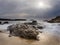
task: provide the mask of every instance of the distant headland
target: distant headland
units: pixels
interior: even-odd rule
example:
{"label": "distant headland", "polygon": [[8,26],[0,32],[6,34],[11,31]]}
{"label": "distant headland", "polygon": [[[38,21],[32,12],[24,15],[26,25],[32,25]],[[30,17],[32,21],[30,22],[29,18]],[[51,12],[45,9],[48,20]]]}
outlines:
{"label": "distant headland", "polygon": [[0,18],[0,21],[26,21],[26,19],[8,19]]}
{"label": "distant headland", "polygon": [[56,17],[46,22],[53,23],[60,23],[60,16],[56,16]]}

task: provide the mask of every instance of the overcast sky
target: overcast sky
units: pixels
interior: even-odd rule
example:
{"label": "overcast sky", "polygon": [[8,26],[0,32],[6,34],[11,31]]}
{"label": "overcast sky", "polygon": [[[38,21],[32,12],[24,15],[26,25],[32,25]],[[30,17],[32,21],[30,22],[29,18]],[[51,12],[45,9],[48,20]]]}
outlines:
{"label": "overcast sky", "polygon": [[60,16],[60,0],[0,0],[0,17],[3,18],[30,18],[33,19],[31,18],[40,19],[48,19],[56,16]]}

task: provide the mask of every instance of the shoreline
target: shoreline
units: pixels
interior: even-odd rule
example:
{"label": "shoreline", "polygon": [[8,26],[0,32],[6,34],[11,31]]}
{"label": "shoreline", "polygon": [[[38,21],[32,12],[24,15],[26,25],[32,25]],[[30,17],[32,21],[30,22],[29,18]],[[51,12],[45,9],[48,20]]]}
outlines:
{"label": "shoreline", "polygon": [[29,40],[17,37],[11,36],[13,37],[8,37],[9,34],[4,33],[0,33],[0,45],[60,45],[60,38],[56,36],[51,35],[47,33],[45,33],[39,34],[40,38],[40,40],[39,41],[33,40]]}

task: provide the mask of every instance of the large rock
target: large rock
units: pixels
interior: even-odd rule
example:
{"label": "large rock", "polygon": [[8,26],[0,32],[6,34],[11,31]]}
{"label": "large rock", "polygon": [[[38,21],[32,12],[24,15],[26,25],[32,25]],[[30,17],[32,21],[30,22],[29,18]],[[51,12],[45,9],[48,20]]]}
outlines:
{"label": "large rock", "polygon": [[50,23],[60,23],[60,16],[58,16],[48,21]]}
{"label": "large rock", "polygon": [[39,39],[37,37],[39,33],[37,29],[37,27],[36,29],[33,25],[23,24],[15,24],[17,25],[12,25],[8,26],[8,30],[9,30],[11,35],[15,34],[13,35],[17,36],[28,39]]}

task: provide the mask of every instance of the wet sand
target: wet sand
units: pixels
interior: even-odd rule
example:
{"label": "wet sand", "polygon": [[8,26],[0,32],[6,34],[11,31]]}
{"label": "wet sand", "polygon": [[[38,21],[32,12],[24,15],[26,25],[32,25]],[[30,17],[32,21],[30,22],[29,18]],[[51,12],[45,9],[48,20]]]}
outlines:
{"label": "wet sand", "polygon": [[13,37],[8,37],[8,34],[4,33],[0,33],[0,45],[60,45],[60,37],[58,36],[52,35],[47,33],[43,33],[39,34],[40,38],[39,36],[39,41],[35,40],[30,40],[24,39],[17,37],[11,36]]}

